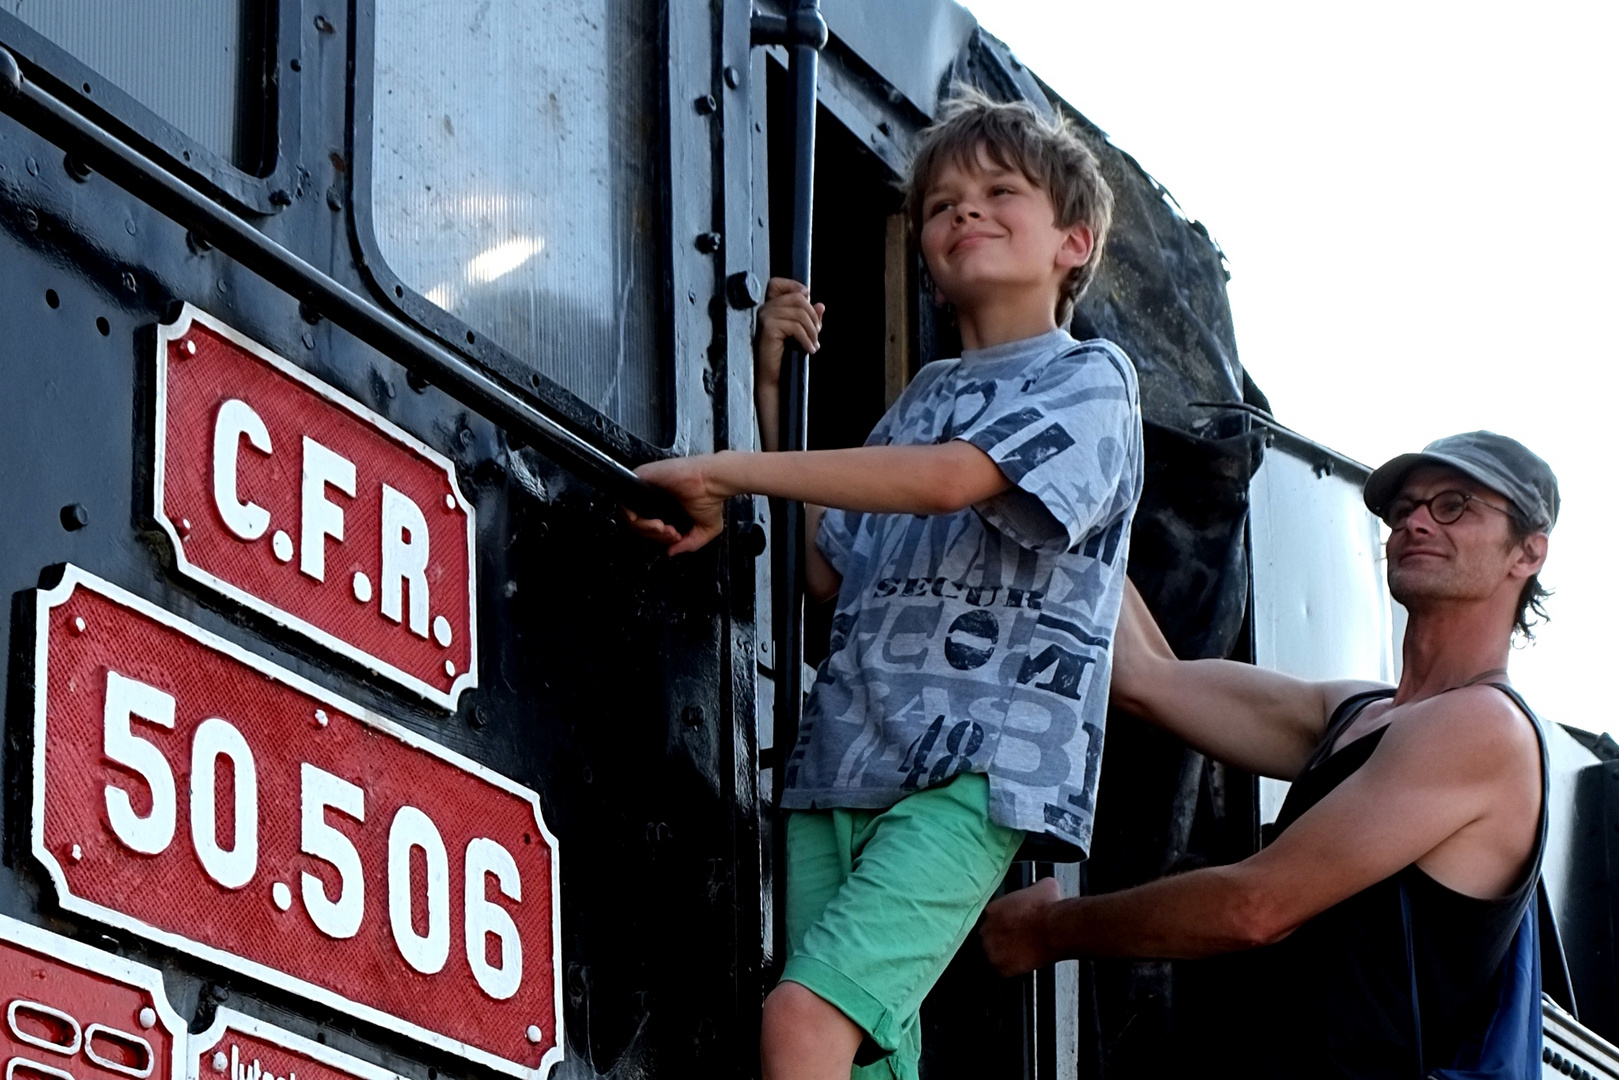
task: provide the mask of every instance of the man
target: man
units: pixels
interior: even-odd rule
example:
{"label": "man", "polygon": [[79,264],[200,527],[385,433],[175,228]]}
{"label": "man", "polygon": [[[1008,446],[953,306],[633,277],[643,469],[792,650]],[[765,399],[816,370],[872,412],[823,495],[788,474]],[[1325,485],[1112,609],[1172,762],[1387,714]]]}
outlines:
{"label": "man", "polygon": [[[1052,880],[1000,899],[987,909],[981,933],[989,958],[1008,975],[1068,957],[1194,958],[1254,948],[1272,1061],[1253,1068],[1256,1076],[1409,1077],[1453,1061],[1465,1040],[1479,1037],[1495,1006],[1495,975],[1536,884],[1542,845],[1543,754],[1535,725],[1502,689],[1512,633],[1527,630],[1530,610],[1542,615],[1538,577],[1559,507],[1558,483],[1546,463],[1515,441],[1486,431],[1446,437],[1379,467],[1365,485],[1365,504],[1391,527],[1387,550],[1389,591],[1408,611],[1400,684],[1393,690],[1358,681],[1311,682],[1221,659],[1178,662],[1133,588],[1127,596],[1117,635],[1111,700],[1229,765],[1293,782],[1273,843],[1243,863],[1189,872],[1110,895],[1062,900]],[[1412,998],[1412,966],[1420,1010],[1420,1049]],[[1409,943],[1401,908],[1410,912]]]}

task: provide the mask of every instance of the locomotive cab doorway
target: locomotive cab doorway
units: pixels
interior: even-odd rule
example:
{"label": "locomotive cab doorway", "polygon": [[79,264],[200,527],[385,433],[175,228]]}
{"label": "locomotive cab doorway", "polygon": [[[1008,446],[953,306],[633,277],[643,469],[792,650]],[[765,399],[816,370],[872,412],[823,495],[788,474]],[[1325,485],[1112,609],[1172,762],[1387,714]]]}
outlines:
{"label": "locomotive cab doorway", "polygon": [[[952,318],[938,306],[912,237],[895,153],[879,154],[840,115],[849,116],[847,99],[832,110],[824,97],[817,116],[811,279],[812,298],[827,305],[819,351],[809,360],[808,449],[858,447],[924,363],[959,354],[960,340]],[[990,968],[974,938],[968,939],[923,1005],[923,1077],[933,1079],[989,1075],[1040,1078],[1074,1074],[1072,1035],[1060,1021],[1051,974],[1005,981]],[[790,82],[783,64],[766,63],[768,239],[770,276],[788,276],[790,263],[793,141]],[[804,662],[811,670],[827,656],[834,601],[805,603]],[[764,664],[759,701],[761,748],[770,740],[770,664]],[[758,623],[762,640],[770,637],[770,620],[762,603]],[[783,881],[766,869],[765,889],[781,888]],[[1063,997],[1069,1011],[1078,1012],[1071,988]],[[770,791],[770,768],[761,774],[761,791]],[[766,750],[761,759],[774,765],[777,756]],[[1012,872],[1026,875],[1033,868],[1024,863]],[[900,125],[880,124],[883,134]],[[766,646],[760,659],[773,658]]]}

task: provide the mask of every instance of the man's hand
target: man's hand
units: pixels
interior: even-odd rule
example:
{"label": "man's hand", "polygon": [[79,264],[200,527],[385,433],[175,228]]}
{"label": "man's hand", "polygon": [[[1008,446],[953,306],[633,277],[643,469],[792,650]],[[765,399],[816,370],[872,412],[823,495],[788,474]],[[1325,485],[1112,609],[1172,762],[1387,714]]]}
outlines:
{"label": "man's hand", "polygon": [[725,501],[734,493],[721,484],[713,460],[719,455],[699,455],[691,457],[667,459],[646,464],[635,470],[638,476],[674,496],[693,520],[693,527],[685,534],[659,519],[642,517],[625,507],[626,518],[637,533],[648,539],[664,544],[670,556],[700,549],[722,531]]}
{"label": "man's hand", "polygon": [[986,908],[979,927],[979,934],[986,955],[992,965],[1004,976],[1016,976],[1050,964],[1056,959],[1049,947],[1044,922],[1051,909],[1061,898],[1060,886],[1056,878],[1045,878],[1028,888],[1011,893],[995,900]]}

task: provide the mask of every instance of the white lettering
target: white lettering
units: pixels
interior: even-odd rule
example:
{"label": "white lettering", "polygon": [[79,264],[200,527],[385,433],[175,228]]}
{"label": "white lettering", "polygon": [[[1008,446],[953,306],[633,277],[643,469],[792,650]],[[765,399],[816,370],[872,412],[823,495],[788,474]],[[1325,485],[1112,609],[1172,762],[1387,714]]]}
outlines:
{"label": "white lettering", "polygon": [[[521,985],[523,961],[522,942],[511,916],[504,908],[487,897],[487,876],[494,875],[501,894],[515,902],[522,899],[521,877],[512,855],[497,842],[486,838],[473,838],[467,846],[464,868],[464,945],[467,959],[479,987],[494,1000],[505,1000],[515,995]],[[494,967],[487,962],[485,937],[494,935],[499,942],[500,962]]]}
{"label": "white lettering", "polygon": [[245,436],[254,449],[267,456],[272,450],[270,436],[262,418],[244,401],[230,398],[221,405],[215,423],[213,442],[213,494],[216,507],[227,528],[243,541],[253,541],[262,537],[271,522],[269,512],[255,503],[241,501],[238,491],[238,455],[241,437]]}
{"label": "white lettering", "polygon": [[[255,763],[249,746],[239,730],[223,719],[211,718],[200,724],[193,738],[190,786],[190,820],[193,845],[206,873],[227,889],[237,889],[249,883],[256,871],[258,848],[258,795]],[[233,771],[234,833],[230,850],[222,850],[217,843],[216,769],[219,757],[229,757]]]}
{"label": "white lettering", "polygon": [[358,932],[364,911],[364,882],[359,854],[347,836],[326,822],[325,812],[328,807],[359,822],[365,821],[364,792],[358,786],[304,762],[301,766],[301,851],[329,864],[336,870],[339,879],[336,900],[329,899],[322,879],[306,871],[301,873],[301,888],[304,905],[317,929],[335,939],[351,938]]}
{"label": "white lettering", "polygon": [[429,596],[426,573],[429,557],[429,538],[425,519],[419,507],[407,496],[384,483],[382,488],[381,589],[381,608],[383,615],[397,623],[402,619],[402,593],[407,582],[409,590],[409,629],[418,636],[426,640],[429,630]]}
{"label": "white lettering", "polygon": [[104,788],[105,803],[111,828],[120,841],[138,853],[155,855],[166,850],[174,834],[176,822],[176,790],[171,768],[156,746],[132,733],[131,720],[135,718],[172,730],[175,724],[175,699],[163,691],[108,670],[103,723],[104,751],[109,760],[139,775],[150,791],[152,807],[145,816],[135,814],[129,792],[109,784]]}
{"label": "white lettering", "polygon": [[[448,862],[443,840],[431,820],[419,809],[406,805],[398,810],[390,827],[388,872],[389,890],[388,900],[390,920],[394,939],[401,955],[413,968],[424,974],[435,974],[443,968],[448,957],[450,938]],[[411,877],[411,854],[413,848],[420,848],[425,855],[426,899],[426,934],[418,937],[413,924],[414,889]]]}
{"label": "white lettering", "polygon": [[353,498],[356,491],[356,471],[353,463],[308,436],[304,436],[301,493],[300,571],[319,581],[325,581],[325,537],[341,542],[344,538],[344,521],[342,509],[327,499],[325,489],[329,485]]}

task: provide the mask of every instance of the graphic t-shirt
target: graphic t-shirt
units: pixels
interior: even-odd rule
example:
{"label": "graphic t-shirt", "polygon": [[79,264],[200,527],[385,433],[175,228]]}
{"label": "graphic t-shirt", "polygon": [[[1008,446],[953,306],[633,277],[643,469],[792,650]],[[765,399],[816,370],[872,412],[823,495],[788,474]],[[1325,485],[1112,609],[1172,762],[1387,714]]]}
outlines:
{"label": "graphic t-shirt", "polygon": [[930,516],[827,511],[816,544],[843,578],[832,626],[831,652],[818,671],[788,765],[783,804],[790,808],[881,808],[963,772],[989,775],[992,821],[1089,849],[1105,718],[1111,643],[1122,600],[1128,540],[1143,477],[1141,419],[1135,370],[1119,348],[1103,339],[1080,343],[1058,331],[926,365],[876,427],[866,444],[939,444],[962,438],[990,455],[1014,486],[1004,493],[961,513]]}

